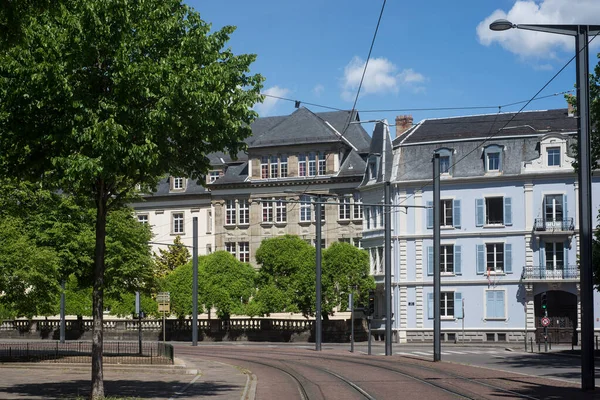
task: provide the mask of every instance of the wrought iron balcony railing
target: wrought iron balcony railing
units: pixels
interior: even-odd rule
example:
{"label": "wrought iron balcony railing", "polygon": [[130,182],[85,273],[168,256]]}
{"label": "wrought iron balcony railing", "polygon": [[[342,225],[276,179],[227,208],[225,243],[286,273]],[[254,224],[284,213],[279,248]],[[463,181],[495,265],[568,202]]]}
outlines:
{"label": "wrought iron balcony railing", "polygon": [[579,279],[580,275],[579,265],[558,265],[552,268],[544,266],[525,266],[523,270],[523,279],[527,280],[528,279],[557,280],[572,279]]}
{"label": "wrought iron balcony railing", "polygon": [[541,232],[565,232],[574,231],[574,225],[573,218],[568,218],[561,220],[549,220],[542,218],[536,218],[534,222],[534,231]]}

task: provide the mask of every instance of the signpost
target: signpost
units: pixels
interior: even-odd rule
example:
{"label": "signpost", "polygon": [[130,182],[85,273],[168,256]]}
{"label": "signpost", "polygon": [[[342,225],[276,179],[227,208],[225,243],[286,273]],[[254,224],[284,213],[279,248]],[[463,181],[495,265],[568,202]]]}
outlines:
{"label": "signpost", "polygon": [[541,319],[541,324],[545,327],[549,326],[550,322],[550,319],[546,316]]}
{"label": "signpost", "polygon": [[166,313],[170,313],[170,292],[158,292],[156,298],[158,305],[158,311],[163,313],[163,319],[162,323],[163,331],[163,344],[166,340],[166,323],[165,325],[166,316],[165,318]]}

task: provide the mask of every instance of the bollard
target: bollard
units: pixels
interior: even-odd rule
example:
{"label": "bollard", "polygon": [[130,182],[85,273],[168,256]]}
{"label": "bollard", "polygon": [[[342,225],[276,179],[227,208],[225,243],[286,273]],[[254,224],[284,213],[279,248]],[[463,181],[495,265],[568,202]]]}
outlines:
{"label": "bollard", "polygon": [[530,345],[531,351],[533,354],[534,350],[533,343],[533,338],[530,338]]}
{"label": "bollard", "polygon": [[541,352],[541,343],[542,342],[538,341],[538,353]]}

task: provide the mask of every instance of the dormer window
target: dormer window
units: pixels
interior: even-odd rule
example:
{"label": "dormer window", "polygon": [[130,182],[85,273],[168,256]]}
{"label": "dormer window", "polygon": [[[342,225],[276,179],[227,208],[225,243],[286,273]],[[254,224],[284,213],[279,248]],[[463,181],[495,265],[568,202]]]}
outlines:
{"label": "dormer window", "polygon": [[560,147],[548,147],[547,150],[547,156],[548,166],[556,166],[560,167],[561,164],[560,159]]}
{"label": "dormer window", "polygon": [[447,176],[452,174],[452,156],[453,150],[446,148],[442,148],[435,151],[436,154],[439,154],[440,166],[440,171],[441,175]]}
{"label": "dormer window", "polygon": [[378,172],[379,156],[375,155],[373,155],[369,157],[368,162],[368,171],[369,180],[373,180],[377,179]]}
{"label": "dormer window", "polygon": [[485,171],[491,173],[497,173],[502,172],[502,164],[503,147],[496,145],[489,145],[484,150],[484,155]]}
{"label": "dormer window", "polygon": [[181,177],[172,177],[171,180],[171,190],[177,191],[181,191],[185,189],[185,178]]}

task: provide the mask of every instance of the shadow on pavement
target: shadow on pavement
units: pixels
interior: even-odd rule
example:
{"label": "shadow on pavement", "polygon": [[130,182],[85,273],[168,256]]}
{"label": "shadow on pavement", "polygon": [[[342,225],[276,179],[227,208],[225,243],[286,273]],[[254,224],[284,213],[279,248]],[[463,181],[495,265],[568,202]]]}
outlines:
{"label": "shadow on pavement", "polygon": [[[189,382],[171,381],[146,381],[121,379],[123,380],[104,380],[105,396],[133,397],[141,399],[163,399],[175,396],[179,399],[195,397],[210,397],[233,391],[239,394],[243,387],[217,382],[198,381],[186,388]],[[12,398],[25,398],[36,397],[46,399],[71,399],[80,396],[86,399],[90,391],[90,380],[73,380],[51,383],[39,383],[16,384],[0,389],[0,399],[9,394]],[[185,388],[185,392],[179,392]]]}

